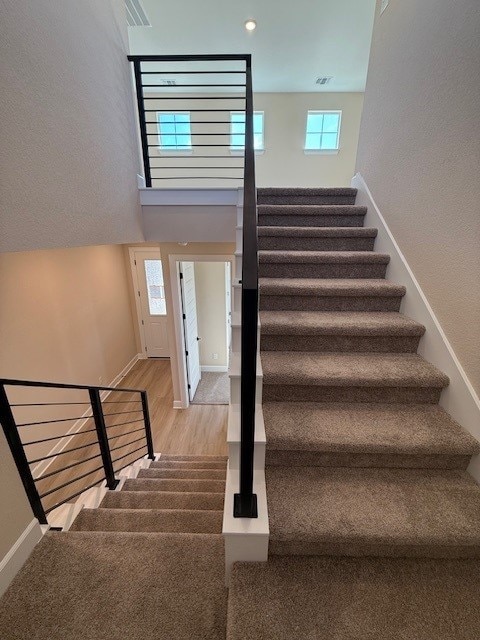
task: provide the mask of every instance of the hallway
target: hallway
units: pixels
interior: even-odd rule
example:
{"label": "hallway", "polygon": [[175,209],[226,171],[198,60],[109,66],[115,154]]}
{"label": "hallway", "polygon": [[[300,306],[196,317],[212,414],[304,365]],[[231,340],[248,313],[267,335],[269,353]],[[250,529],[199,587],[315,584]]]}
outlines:
{"label": "hallway", "polygon": [[173,394],[171,373],[169,359],[148,359],[138,361],[118,386],[146,389],[148,396],[152,431],[155,452],[173,454],[214,455],[227,455],[226,437],[228,405],[192,405],[187,409],[173,409]]}

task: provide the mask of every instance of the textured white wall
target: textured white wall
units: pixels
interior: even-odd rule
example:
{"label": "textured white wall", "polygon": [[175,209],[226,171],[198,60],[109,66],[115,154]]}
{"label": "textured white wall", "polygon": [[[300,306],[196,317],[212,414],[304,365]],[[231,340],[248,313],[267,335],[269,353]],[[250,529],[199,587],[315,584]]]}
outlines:
{"label": "textured white wall", "polygon": [[391,0],[384,13],[376,18],[357,158],[357,169],[362,175],[422,288],[476,391],[480,392],[480,121],[479,115],[480,95],[480,5],[478,0],[459,0],[454,3],[435,0]]}
{"label": "textured white wall", "polygon": [[0,5],[0,38],[2,53],[0,63],[0,83],[2,96],[0,110],[0,251],[21,251],[31,249],[143,241],[136,183],[138,159],[130,69],[127,59],[126,23],[123,0],[61,0],[4,0]]}
{"label": "textured white wall", "polygon": [[[209,365],[226,367],[228,363],[226,327],[227,320],[226,311],[225,262],[195,262],[195,277],[198,329],[201,340],[199,345],[200,355],[200,362],[202,366]],[[218,355],[217,361],[213,359],[213,352]]]}

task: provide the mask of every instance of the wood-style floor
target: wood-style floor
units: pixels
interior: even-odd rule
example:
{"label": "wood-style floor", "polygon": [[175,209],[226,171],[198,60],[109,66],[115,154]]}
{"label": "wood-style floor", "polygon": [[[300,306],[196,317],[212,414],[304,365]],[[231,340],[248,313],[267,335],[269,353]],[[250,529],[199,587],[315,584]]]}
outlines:
{"label": "wood-style floor", "polygon": [[[148,359],[139,361],[117,386],[125,388],[143,389],[147,391],[154,449],[155,453],[168,453],[198,455],[227,455],[226,437],[228,407],[224,405],[192,405],[186,410],[173,409],[173,393],[170,360]],[[75,493],[78,493],[104,478],[100,455],[92,420],[87,420],[80,433],[74,435],[66,447],[67,452],[57,456],[37,483],[37,489],[41,495],[48,494],[41,500],[45,509],[50,509]],[[103,404],[103,408],[115,471],[133,462],[144,454],[144,450],[136,451],[145,444],[143,426],[143,421],[134,421],[142,417],[138,395],[112,392]],[[68,453],[73,448],[78,449]],[[76,480],[81,475],[86,476]]]}

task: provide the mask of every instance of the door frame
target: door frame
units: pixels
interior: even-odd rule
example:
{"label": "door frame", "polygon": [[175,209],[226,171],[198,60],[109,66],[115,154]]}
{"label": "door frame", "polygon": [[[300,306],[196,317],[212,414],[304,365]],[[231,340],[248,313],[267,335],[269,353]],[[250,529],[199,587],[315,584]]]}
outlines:
{"label": "door frame", "polygon": [[185,355],[185,341],[183,329],[182,308],[179,272],[179,262],[231,262],[231,276],[233,285],[234,263],[234,255],[225,255],[169,254],[170,280],[172,299],[172,307],[171,311],[175,333],[175,344],[173,350],[171,345],[171,357],[174,349],[178,372],[179,383],[180,399],[174,402],[174,408],[181,409],[185,409],[189,407],[190,403],[188,395],[188,385]]}
{"label": "door frame", "polygon": [[[140,284],[138,280],[138,275],[137,266],[135,262],[135,253],[139,253],[158,252],[158,258],[162,261],[160,248],[156,245],[150,246],[129,246],[128,248],[131,273],[133,286],[133,293],[135,301],[136,316],[137,322],[138,332],[140,339],[141,351],[139,355],[139,359],[148,359],[144,324],[142,324],[143,316],[140,297],[139,297],[138,293],[140,289]],[[168,325],[168,306],[166,320]]]}

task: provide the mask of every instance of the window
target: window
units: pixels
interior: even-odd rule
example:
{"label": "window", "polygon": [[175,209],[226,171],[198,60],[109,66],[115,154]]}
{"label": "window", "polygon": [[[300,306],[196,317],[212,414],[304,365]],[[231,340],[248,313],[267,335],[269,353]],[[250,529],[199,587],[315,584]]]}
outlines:
{"label": "window", "polygon": [[159,145],[162,151],[192,150],[190,116],[190,112],[176,112],[174,113],[157,113],[157,118],[159,137]]}
{"label": "window", "polygon": [[162,265],[161,260],[149,259],[145,259],[144,262],[150,315],[166,315],[166,307]]}
{"label": "window", "polygon": [[305,151],[327,151],[338,150],[339,146],[339,139],[341,116],[341,111],[308,111],[305,144]]}
{"label": "window", "polygon": [[[245,112],[231,112],[230,145],[231,151],[243,151],[245,144]],[[264,151],[264,112],[259,111],[255,111],[253,116],[254,134],[254,149],[258,151]]]}

